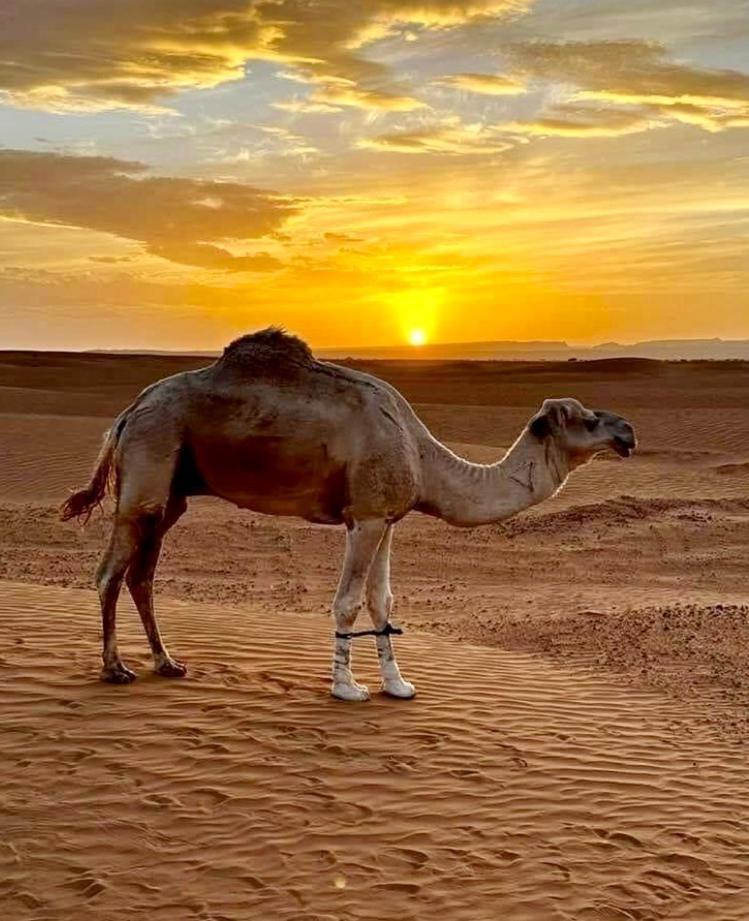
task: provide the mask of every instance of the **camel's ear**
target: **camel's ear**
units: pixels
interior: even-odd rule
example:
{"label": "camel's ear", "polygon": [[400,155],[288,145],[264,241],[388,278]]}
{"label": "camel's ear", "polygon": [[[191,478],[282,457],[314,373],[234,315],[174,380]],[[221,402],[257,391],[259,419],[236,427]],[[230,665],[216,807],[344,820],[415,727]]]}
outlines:
{"label": "camel's ear", "polygon": [[561,400],[545,400],[539,412],[531,422],[529,427],[532,434],[540,438],[544,438],[565,427],[569,420],[567,408]]}
{"label": "camel's ear", "polygon": [[551,434],[551,429],[549,417],[546,413],[540,413],[531,420],[529,427],[530,432],[536,437],[540,439],[547,437]]}

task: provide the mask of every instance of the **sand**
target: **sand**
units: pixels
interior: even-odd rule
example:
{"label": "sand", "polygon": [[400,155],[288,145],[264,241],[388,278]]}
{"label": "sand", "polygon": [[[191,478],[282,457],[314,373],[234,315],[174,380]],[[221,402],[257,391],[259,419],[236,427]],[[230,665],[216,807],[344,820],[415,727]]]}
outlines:
{"label": "sand", "polygon": [[[97,652],[91,593],[6,583],[0,587],[2,734],[2,897],[13,919],[146,917],[179,921],[190,918],[361,919],[448,917],[457,921],[552,919],[746,919],[749,773],[744,750],[716,735],[691,707],[646,691],[634,691],[585,669],[560,666],[528,654],[469,646],[417,633],[403,643],[403,664],[420,687],[420,697],[405,704],[379,697],[366,706],[347,706],[325,696],[329,643],[324,619],[279,612],[283,622],[271,630],[262,615],[188,603],[162,603],[162,616],[176,651],[193,665],[189,680],[171,682],[148,675],[126,689],[101,686],[90,669]],[[122,643],[141,668],[148,666],[132,616]],[[358,651],[362,674],[374,681],[372,649]]]}
{"label": "sand", "polygon": [[[197,500],[169,537],[156,585],[162,630],[174,652],[190,664],[189,679],[171,682],[150,675],[143,632],[127,598],[119,618],[123,652],[141,679],[126,689],[98,683],[99,625],[91,578],[108,522],[101,516],[85,530],[58,522],[55,508],[68,489],[84,481],[107,422],[144,384],[202,359],[0,354],[0,677],[4,717],[0,743],[0,906],[11,919],[112,919],[122,914],[152,919],[399,919],[581,921],[729,920],[749,918],[749,829],[747,825],[749,712],[749,368],[741,363],[608,362],[517,365],[385,363],[367,366],[399,385],[439,436],[473,459],[495,459],[545,395],[568,395],[627,414],[638,427],[642,448],[633,460],[596,459],[557,498],[507,524],[464,532],[416,515],[400,525],[393,549],[397,619],[409,629],[398,645],[402,670],[419,688],[415,701],[346,705],[327,698],[331,626],[327,613],[343,546],[339,530],[242,513],[214,500]],[[356,648],[356,676],[377,687],[374,651],[365,639]]]}

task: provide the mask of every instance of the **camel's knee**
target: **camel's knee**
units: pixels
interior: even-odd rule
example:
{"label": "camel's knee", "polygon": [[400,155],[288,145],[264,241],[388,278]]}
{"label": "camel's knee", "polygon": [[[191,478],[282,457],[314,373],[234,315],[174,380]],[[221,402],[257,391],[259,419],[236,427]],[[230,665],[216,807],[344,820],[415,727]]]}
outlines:
{"label": "camel's knee", "polygon": [[153,571],[149,572],[137,567],[131,565],[125,575],[125,583],[131,595],[136,602],[143,597],[147,597],[153,581]]}
{"label": "camel's knee", "polygon": [[[118,591],[124,577],[137,552],[138,548],[142,541],[142,528],[140,519],[118,517],[115,522],[109,545],[97,568],[95,580],[99,594],[102,600],[112,592]],[[163,513],[158,513],[157,521]]]}
{"label": "camel's knee", "polygon": [[121,584],[124,574],[124,566],[117,566],[109,554],[102,559],[97,568],[95,576],[95,583],[100,598],[103,603],[111,593],[113,589],[118,589]]}
{"label": "camel's knee", "polygon": [[386,623],[389,619],[392,612],[394,600],[393,593],[388,589],[383,591],[380,587],[368,591],[367,596],[367,603],[368,609],[372,618],[377,624]]}
{"label": "camel's knee", "polygon": [[164,517],[164,511],[156,511],[141,515],[135,523],[134,528],[135,535],[133,553],[125,577],[127,585],[131,589],[152,581],[156,553],[157,554]]}
{"label": "camel's knee", "polygon": [[334,604],[333,613],[336,620],[337,627],[340,629],[350,628],[355,622],[363,606],[362,600],[345,600],[338,601]]}
{"label": "camel's knee", "polygon": [[164,506],[159,505],[140,510],[131,520],[131,525],[134,536],[139,544],[152,539],[159,534],[164,523],[166,510]]}

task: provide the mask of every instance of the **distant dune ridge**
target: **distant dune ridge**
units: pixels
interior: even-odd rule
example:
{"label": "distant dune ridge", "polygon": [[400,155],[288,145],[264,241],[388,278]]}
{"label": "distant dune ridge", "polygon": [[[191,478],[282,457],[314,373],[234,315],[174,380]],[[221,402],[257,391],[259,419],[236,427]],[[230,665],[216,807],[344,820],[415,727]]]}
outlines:
{"label": "distant dune ridge", "polygon": [[[518,341],[506,340],[450,343],[430,343],[417,347],[410,345],[397,345],[368,347],[342,346],[315,349],[315,354],[322,358],[412,359],[417,358],[439,360],[563,361],[571,359],[588,360],[629,357],[664,360],[749,360],[749,340],[727,340],[717,338],[703,339],[649,340],[631,343],[608,342],[589,346],[569,344],[564,341]],[[120,351],[127,354],[176,354],[158,350],[129,349]],[[210,357],[218,357],[219,351],[196,350],[188,354]],[[105,350],[111,354],[119,350]]]}
{"label": "distant dune ridge", "polygon": [[637,357],[664,360],[749,360],[749,340],[725,340],[717,339],[702,339],[648,340],[629,344],[610,342],[590,346],[572,345],[562,341],[490,341],[467,343],[450,343],[428,344],[415,348],[411,346],[392,346],[368,348],[333,348],[316,350],[321,357],[383,358],[408,358],[419,357],[432,359],[473,360],[553,360]]}

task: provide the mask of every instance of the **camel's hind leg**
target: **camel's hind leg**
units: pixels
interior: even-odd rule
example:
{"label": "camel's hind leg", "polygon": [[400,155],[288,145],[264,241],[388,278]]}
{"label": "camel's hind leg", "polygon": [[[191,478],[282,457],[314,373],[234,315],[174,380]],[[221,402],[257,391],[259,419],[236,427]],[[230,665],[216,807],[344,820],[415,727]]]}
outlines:
{"label": "camel's hind leg", "polygon": [[[387,529],[381,541],[369,574],[366,591],[368,608],[375,629],[381,630],[388,624],[392,610],[393,600],[390,584],[390,556],[393,528],[391,524]],[[412,698],[416,693],[413,685],[402,678],[395,656],[390,635],[376,636],[377,651],[384,691],[391,696],[404,699]]]}
{"label": "camel's hind leg", "polygon": [[116,460],[118,489],[117,504],[113,529],[109,544],[97,571],[97,585],[101,602],[103,635],[103,660],[102,679],[115,683],[127,683],[135,679],[135,674],[125,666],[119,656],[116,637],[116,606],[123,579],[132,563],[136,566],[136,582],[142,584],[143,580],[137,576],[138,569],[145,573],[155,564],[153,536],[154,522],[158,529],[162,528],[169,501],[179,449],[179,435],[170,419],[158,419],[150,415],[140,417],[133,415],[128,421],[118,443]]}
{"label": "camel's hind leg", "polygon": [[187,666],[171,658],[161,636],[154,611],[153,600],[153,580],[164,536],[170,527],[179,519],[186,509],[186,500],[182,497],[171,497],[163,516],[159,513],[143,516],[139,521],[140,533],[138,547],[130,563],[125,579],[134,603],[140,616],[147,636],[154,660],[154,669],[157,674],[168,677],[183,677],[187,672]]}
{"label": "camel's hind leg", "polygon": [[100,599],[102,615],[103,649],[102,655],[103,665],[101,676],[102,680],[123,685],[136,679],[136,675],[122,661],[118,652],[116,632],[116,608],[123,578],[130,562],[138,548],[138,529],[136,520],[117,516],[115,520],[108,547],[98,567],[96,579]]}
{"label": "camel's hind leg", "polygon": [[[343,569],[333,605],[337,633],[351,633],[358,614],[362,606],[362,599],[365,585],[375,554],[385,532],[386,524],[381,520],[355,521],[347,532],[347,543]],[[369,698],[368,688],[356,683],[351,672],[351,639],[336,636],[331,692],[336,698],[352,701],[361,701]]]}

